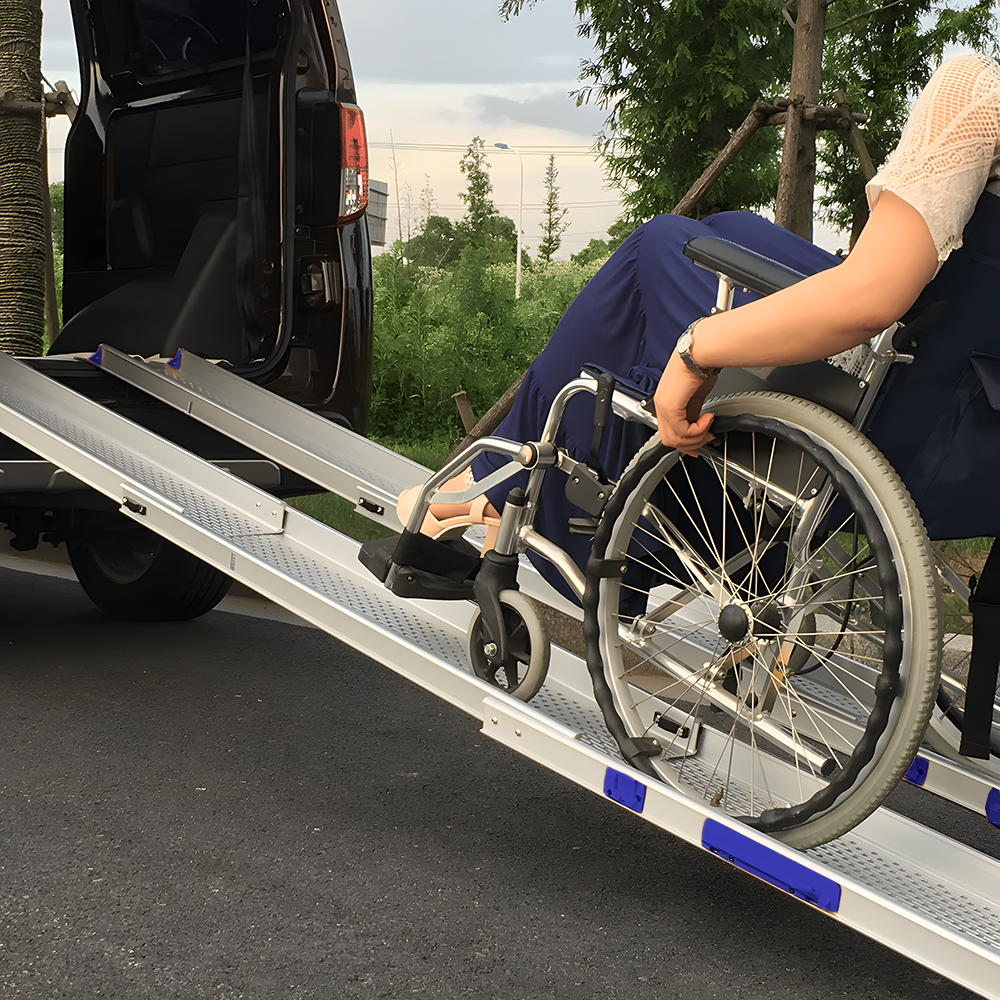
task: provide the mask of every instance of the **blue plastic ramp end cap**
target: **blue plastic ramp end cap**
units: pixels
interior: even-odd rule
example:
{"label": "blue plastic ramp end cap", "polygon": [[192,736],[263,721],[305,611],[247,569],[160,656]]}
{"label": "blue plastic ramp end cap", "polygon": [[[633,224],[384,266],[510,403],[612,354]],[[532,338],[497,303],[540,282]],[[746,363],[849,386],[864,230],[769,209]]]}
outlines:
{"label": "blue plastic ramp end cap", "polygon": [[646,785],[632,777],[609,767],[606,771],[604,782],[605,794],[614,801],[639,814],[643,811],[646,793]]}
{"label": "blue plastic ramp end cap", "polygon": [[100,345],[95,353],[88,358],[87,359],[88,362],[98,367],[102,366],[103,345]]}
{"label": "blue plastic ramp end cap", "polygon": [[1000,828],[1000,789],[994,787],[990,791],[987,797],[985,809],[985,814],[988,821],[996,827]]}
{"label": "blue plastic ramp end cap", "polygon": [[842,888],[836,881],[713,819],[707,819],[703,825],[702,846],[735,866],[776,887],[827,912],[836,913],[839,909]]}
{"label": "blue plastic ramp end cap", "polygon": [[174,357],[166,365],[176,370],[180,370],[183,358],[183,350],[179,348]]}
{"label": "blue plastic ramp end cap", "polygon": [[905,781],[918,786],[923,786],[927,777],[929,766],[928,760],[918,755],[914,759],[904,776]]}

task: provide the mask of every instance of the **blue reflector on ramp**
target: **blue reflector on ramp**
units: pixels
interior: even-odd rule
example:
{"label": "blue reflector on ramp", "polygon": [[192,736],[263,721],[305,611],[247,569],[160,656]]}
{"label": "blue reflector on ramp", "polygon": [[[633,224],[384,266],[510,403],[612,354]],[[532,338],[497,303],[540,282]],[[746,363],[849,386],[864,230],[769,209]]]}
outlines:
{"label": "blue reflector on ramp", "polygon": [[605,794],[613,800],[638,813],[642,813],[646,794],[646,786],[630,776],[609,767],[606,771],[604,783]]}
{"label": "blue reflector on ramp", "polygon": [[1000,827],[1000,789],[992,788],[987,797],[985,809],[985,815],[989,822],[996,827]]}
{"label": "blue reflector on ramp", "polygon": [[918,786],[923,786],[926,780],[929,767],[928,760],[917,755],[914,759],[903,778],[908,782]]}
{"label": "blue reflector on ramp", "polygon": [[703,825],[702,846],[743,870],[778,888],[831,913],[838,912],[841,896],[841,885],[832,879],[812,870],[805,865],[787,857],[739,832],[708,818]]}

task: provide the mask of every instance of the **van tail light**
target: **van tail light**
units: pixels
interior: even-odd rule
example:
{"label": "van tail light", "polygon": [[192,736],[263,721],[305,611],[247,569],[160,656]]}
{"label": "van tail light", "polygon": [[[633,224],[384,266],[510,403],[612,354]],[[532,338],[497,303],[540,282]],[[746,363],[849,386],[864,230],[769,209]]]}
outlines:
{"label": "van tail light", "polygon": [[369,182],[368,153],[363,114],[359,107],[353,104],[337,103],[340,110],[341,165],[339,222],[343,223],[356,218],[364,212],[367,206],[369,193],[368,188]]}

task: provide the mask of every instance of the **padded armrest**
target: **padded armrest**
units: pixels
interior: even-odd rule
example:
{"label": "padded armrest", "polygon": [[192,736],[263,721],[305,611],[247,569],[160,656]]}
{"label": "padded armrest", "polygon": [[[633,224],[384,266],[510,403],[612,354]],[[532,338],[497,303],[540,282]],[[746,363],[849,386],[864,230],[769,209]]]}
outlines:
{"label": "padded armrest", "polygon": [[796,283],[807,276],[723,239],[710,237],[695,237],[685,244],[683,252],[697,264],[711,271],[723,274],[734,283],[762,295],[767,295]]}

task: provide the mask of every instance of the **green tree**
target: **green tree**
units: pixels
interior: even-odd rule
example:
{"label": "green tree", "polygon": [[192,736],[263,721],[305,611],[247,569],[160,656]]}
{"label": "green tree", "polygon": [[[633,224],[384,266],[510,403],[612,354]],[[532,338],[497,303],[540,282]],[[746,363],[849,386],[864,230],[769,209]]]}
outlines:
{"label": "green tree", "polygon": [[43,343],[46,246],[42,165],[39,154],[43,133],[40,52],[42,13],[40,0],[0,0],[0,187],[0,350],[15,354],[40,355]]}
{"label": "green tree", "polygon": [[430,182],[430,175],[425,173],[425,184],[421,191],[419,199],[418,216],[418,226],[421,230],[425,229],[428,222],[437,212],[438,204],[433,192]]}
{"label": "green tree", "polygon": [[561,245],[561,235],[568,229],[570,224],[561,222],[569,211],[559,206],[559,188],[556,184],[558,173],[555,163],[555,155],[550,155],[545,174],[545,201],[543,209],[543,220],[539,225],[543,232],[543,238],[538,249],[538,257],[548,263]]}
{"label": "green tree", "polygon": [[608,230],[608,240],[591,239],[584,249],[570,258],[573,263],[587,265],[593,262],[605,259],[618,248],[635,228],[629,220],[622,218],[614,223]]}
{"label": "green tree", "polygon": [[460,160],[460,170],[467,179],[467,189],[459,194],[459,198],[466,204],[466,213],[463,223],[473,232],[481,230],[488,219],[498,214],[491,197],[493,189],[484,142],[481,137],[477,136],[471,140],[466,152]]}
{"label": "green tree", "polygon": [[446,268],[458,261],[465,240],[450,218],[433,214],[426,220],[420,233],[406,242],[403,254],[410,263],[419,267]]}
{"label": "green tree", "polygon": [[64,187],[63,182],[49,184],[49,192],[52,223],[53,271],[56,312],[59,326],[61,326],[62,314],[62,292],[64,269]]}
{"label": "green tree", "polygon": [[[607,157],[608,177],[625,191],[626,215],[635,222],[672,209],[744,118],[757,98],[772,100],[788,92],[796,3],[781,4],[778,0],[575,0],[582,35],[593,40],[597,56],[583,66],[577,101],[595,100],[610,111],[598,144]],[[821,103],[836,89],[844,89],[854,110],[870,116],[865,134],[878,166],[897,141],[910,98],[923,85],[946,45],[957,43],[993,52],[994,6],[989,0],[946,0],[832,0],[827,5]],[[754,208],[774,201],[780,128],[761,128],[694,211],[699,214],[718,209]],[[822,203],[829,217],[842,223],[853,218],[863,183],[857,164],[840,136],[825,135],[819,145],[820,173],[827,190]],[[501,16],[512,16],[535,0],[501,0]]]}
{"label": "green tree", "polygon": [[64,252],[64,182],[57,182],[49,185],[51,211],[52,219],[52,240],[55,258],[60,258]]}
{"label": "green tree", "polygon": [[[610,112],[597,144],[605,156],[609,179],[623,189],[627,217],[636,222],[671,209],[725,144],[757,98],[772,98],[775,81],[787,79],[793,34],[780,16],[780,4],[769,0],[576,0],[580,35],[593,40],[598,56],[583,64],[577,103],[593,100]],[[696,212],[757,206],[772,201],[777,177],[777,152],[781,137],[775,129],[760,129],[742,152],[738,168],[728,170]],[[503,0],[500,13],[506,16],[519,12],[525,0]]]}
{"label": "green tree", "polygon": [[[938,65],[947,46],[957,44],[996,54],[995,7],[992,0],[978,0],[959,10],[936,0],[919,0],[874,11],[867,17],[861,16],[873,6],[869,0],[839,0],[828,12],[825,39],[823,89],[826,94],[842,88],[853,108],[869,116],[863,136],[875,166],[881,165],[898,142],[911,102]],[[859,228],[867,217],[864,181],[846,135],[838,130],[823,133],[818,159],[821,213],[833,224],[845,229]]]}
{"label": "green tree", "polygon": [[516,231],[513,221],[499,214],[492,200],[493,185],[490,176],[484,140],[477,136],[472,139],[466,152],[460,160],[460,169],[467,179],[467,189],[458,195],[466,203],[466,212],[456,228],[465,248],[477,247],[485,251],[481,259],[488,265],[515,259],[517,242]]}

